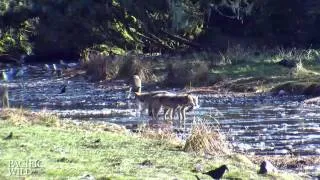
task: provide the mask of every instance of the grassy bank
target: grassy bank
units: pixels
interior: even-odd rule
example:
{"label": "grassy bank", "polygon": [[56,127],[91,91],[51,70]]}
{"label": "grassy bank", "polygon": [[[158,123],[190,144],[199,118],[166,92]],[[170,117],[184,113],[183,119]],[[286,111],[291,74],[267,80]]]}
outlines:
{"label": "grassy bank", "polygon": [[[0,153],[1,157],[0,166],[0,179],[19,179],[16,175],[9,173],[17,173],[16,170],[23,166],[22,162],[29,161],[29,171],[27,174],[27,179],[78,179],[82,176],[89,175],[99,179],[196,179],[194,175],[198,175],[202,179],[209,179],[209,177],[199,172],[195,172],[195,164],[201,164],[206,172],[223,164],[227,164],[230,170],[224,177],[231,179],[235,178],[246,179],[268,179],[276,177],[278,179],[301,179],[297,175],[281,172],[281,173],[268,176],[261,176],[257,174],[258,166],[252,163],[244,156],[237,154],[207,157],[184,152],[182,143],[173,142],[166,139],[147,138],[138,134],[132,134],[122,129],[121,132],[110,132],[111,129],[101,125],[97,126],[88,123],[86,124],[61,123],[59,119],[53,116],[44,114],[36,114],[21,110],[6,110],[1,113],[0,126],[1,145]],[[12,137],[2,138],[8,136],[12,131]]]}

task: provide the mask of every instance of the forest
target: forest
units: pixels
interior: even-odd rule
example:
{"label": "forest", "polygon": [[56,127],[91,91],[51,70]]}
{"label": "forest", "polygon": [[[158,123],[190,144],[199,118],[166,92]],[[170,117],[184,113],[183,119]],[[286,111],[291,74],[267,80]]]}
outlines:
{"label": "forest", "polygon": [[22,54],[32,55],[50,58],[77,58],[86,49],[96,50],[107,55],[110,53],[123,54],[130,52],[137,54],[155,53],[172,54],[194,51],[224,51],[233,43],[245,46],[262,47],[280,47],[315,48],[319,47],[320,37],[318,31],[320,24],[320,1],[304,0],[266,0],[262,1],[256,0],[161,0],[155,1],[137,0],[17,0],[1,0],[0,5],[0,56],[2,60],[11,57],[18,57]]}

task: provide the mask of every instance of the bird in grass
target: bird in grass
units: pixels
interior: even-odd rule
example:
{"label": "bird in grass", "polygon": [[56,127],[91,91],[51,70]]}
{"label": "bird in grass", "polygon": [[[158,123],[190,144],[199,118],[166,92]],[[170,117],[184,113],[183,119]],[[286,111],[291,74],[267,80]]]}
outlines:
{"label": "bird in grass", "polygon": [[229,170],[226,165],[223,165],[218,168],[210,171],[209,171],[205,173],[202,173],[208,175],[214,179],[221,179],[223,176],[226,170],[230,171]]}
{"label": "bird in grass", "polygon": [[11,133],[10,131],[9,135],[8,135],[2,139],[7,140],[12,139],[13,135],[12,131]]}
{"label": "bird in grass", "polygon": [[67,86],[68,85],[64,84],[61,89],[60,93],[58,94],[62,94],[66,92],[66,88]]}
{"label": "bird in grass", "polygon": [[260,170],[259,168],[258,174],[267,174],[271,172],[277,172],[277,169],[272,165],[270,161],[266,160],[264,160],[260,165]]}
{"label": "bird in grass", "polygon": [[99,138],[95,140],[94,139],[93,143],[100,143],[101,141],[101,139]]}

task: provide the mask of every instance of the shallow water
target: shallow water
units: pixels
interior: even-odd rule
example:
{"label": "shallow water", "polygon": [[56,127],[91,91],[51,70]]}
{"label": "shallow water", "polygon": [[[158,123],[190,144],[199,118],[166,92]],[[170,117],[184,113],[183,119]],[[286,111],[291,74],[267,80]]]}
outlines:
{"label": "shallow water", "polygon": [[[229,138],[237,150],[245,152],[266,155],[284,154],[313,155],[320,155],[320,107],[313,105],[303,105],[301,102],[306,98],[302,96],[288,97],[289,96],[278,97],[274,97],[266,95],[232,97],[217,94],[199,95],[200,108],[197,109],[187,114],[187,119],[186,128],[190,128],[192,121],[196,118],[203,117],[213,124],[219,122],[222,131],[227,132]],[[68,79],[59,77],[56,73],[46,70],[43,64],[36,67],[28,67],[23,77],[18,77],[9,82],[1,82],[10,86],[10,102],[12,106],[21,106],[38,111],[45,109],[48,111],[57,113],[64,118],[69,118],[79,120],[94,120],[111,122],[125,125],[138,124],[146,121],[150,118],[145,115],[139,116],[136,105],[132,95],[128,91],[128,85],[122,81],[113,82],[106,86],[100,86],[96,84],[88,82],[81,78]],[[65,84],[67,84],[66,92],[59,95],[61,87]]]}

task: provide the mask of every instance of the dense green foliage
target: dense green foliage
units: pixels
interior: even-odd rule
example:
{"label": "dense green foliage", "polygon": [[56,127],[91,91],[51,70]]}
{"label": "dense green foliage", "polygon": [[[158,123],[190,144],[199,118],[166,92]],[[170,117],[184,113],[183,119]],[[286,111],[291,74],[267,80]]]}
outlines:
{"label": "dense green foliage", "polygon": [[319,23],[320,3],[309,0],[286,0],[282,1],[272,0],[261,1],[255,0],[161,0],[157,1],[137,0],[56,0],[2,0],[0,4],[0,54],[50,54],[71,52],[77,54],[88,48],[92,48],[101,51],[110,52],[108,51],[118,52],[119,48],[126,51],[145,52],[173,52],[179,49],[191,48],[196,49],[211,47],[213,44],[219,47],[219,42],[211,38],[224,34],[243,37],[259,37],[265,42],[279,45],[294,46],[300,45],[304,46],[317,45],[320,37],[316,31]]}

